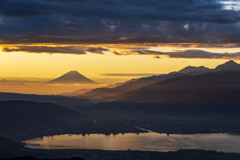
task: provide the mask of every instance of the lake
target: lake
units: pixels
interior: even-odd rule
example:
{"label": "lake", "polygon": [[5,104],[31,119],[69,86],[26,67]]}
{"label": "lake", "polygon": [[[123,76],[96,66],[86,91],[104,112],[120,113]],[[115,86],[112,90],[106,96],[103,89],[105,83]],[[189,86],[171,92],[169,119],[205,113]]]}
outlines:
{"label": "lake", "polygon": [[240,153],[240,135],[232,134],[197,134],[189,135],[173,134],[169,135],[152,132],[142,133],[137,134],[135,133],[131,133],[111,135],[98,134],[82,135],[59,135],[32,139],[24,141],[25,147],[29,148],[40,149],[90,149],[113,150],[127,150],[150,151],[164,151],[162,152],[171,151],[175,151],[181,149],[196,149],[213,150],[227,152],[231,152]]}

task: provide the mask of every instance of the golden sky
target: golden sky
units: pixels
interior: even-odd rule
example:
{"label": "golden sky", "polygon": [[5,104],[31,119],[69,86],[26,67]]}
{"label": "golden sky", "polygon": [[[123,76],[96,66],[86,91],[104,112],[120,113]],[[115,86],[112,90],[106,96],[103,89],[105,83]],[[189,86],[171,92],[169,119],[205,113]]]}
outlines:
{"label": "golden sky", "polygon": [[[66,45],[39,44],[37,45],[33,45],[33,48],[20,48],[21,50],[15,52],[14,48],[18,50],[19,45],[4,45],[0,46],[1,50],[0,55],[0,80],[3,79],[14,80],[18,82],[0,84],[0,92],[10,92],[34,94],[58,94],[80,90],[84,91],[98,87],[101,87],[129,80],[133,78],[137,78],[154,74],[162,74],[177,71],[187,66],[205,66],[210,68],[214,68],[218,65],[224,63],[230,59],[233,59],[238,62],[238,47],[223,48],[217,47],[193,46],[192,45],[185,47],[181,45],[155,45],[151,44],[143,45],[133,44],[125,45],[84,45],[84,49],[82,45],[75,45],[74,47]],[[76,70],[80,73],[93,80],[101,84],[93,86],[61,85],[52,85],[44,84],[43,82],[60,76],[72,70]],[[70,49],[79,53],[64,53]],[[99,51],[99,47],[104,49],[100,55]],[[30,83],[29,80],[34,81],[41,81]],[[55,50],[61,52],[63,53],[55,53]],[[202,54],[206,57],[200,58]],[[27,82],[20,82],[24,80]],[[223,54],[227,55],[222,57]]]}
{"label": "golden sky", "polygon": [[[20,51],[16,52],[3,52],[3,50],[0,54],[0,67],[2,68],[0,71],[0,77],[31,77],[54,78],[59,76],[67,72],[72,70],[76,70],[88,77],[93,78],[102,78],[102,74],[111,73],[118,73],[131,74],[140,73],[161,74],[179,70],[189,65],[196,66],[204,66],[212,68],[216,67],[218,65],[228,60],[224,59],[192,58],[169,58],[169,57],[160,55],[161,58],[153,58],[153,55],[144,55],[134,54],[132,55],[127,52],[127,55],[115,55],[107,51],[102,54],[89,53],[85,54],[61,54],[55,53],[51,54],[43,53],[29,53]],[[236,48],[231,48],[227,49],[217,48],[204,48],[205,51],[211,52],[224,53],[228,52],[230,53],[234,53],[240,49]],[[172,52],[176,50],[186,50],[186,48],[166,47],[149,47],[148,49],[157,51],[166,52]],[[126,45],[125,48],[117,47],[113,47],[109,50],[114,50],[120,52],[126,51]],[[135,48],[139,46],[127,46],[130,48]],[[203,49],[201,48],[194,48],[197,49]]]}

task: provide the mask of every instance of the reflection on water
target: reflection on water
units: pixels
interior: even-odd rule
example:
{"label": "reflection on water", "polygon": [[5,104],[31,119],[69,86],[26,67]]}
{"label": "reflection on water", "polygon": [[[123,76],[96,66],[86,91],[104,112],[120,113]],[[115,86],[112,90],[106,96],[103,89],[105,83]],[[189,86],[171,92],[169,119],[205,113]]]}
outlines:
{"label": "reflection on water", "polygon": [[147,133],[142,133],[136,134],[132,133],[111,135],[98,134],[82,135],[64,135],[48,137],[38,138],[24,141],[27,148],[48,149],[91,149],[114,150],[126,150],[153,151],[173,151],[181,149],[196,149],[213,150],[227,152],[235,152],[240,153],[240,135],[224,134],[205,134],[183,135],[174,134],[167,136],[166,134],[162,134],[151,132]]}

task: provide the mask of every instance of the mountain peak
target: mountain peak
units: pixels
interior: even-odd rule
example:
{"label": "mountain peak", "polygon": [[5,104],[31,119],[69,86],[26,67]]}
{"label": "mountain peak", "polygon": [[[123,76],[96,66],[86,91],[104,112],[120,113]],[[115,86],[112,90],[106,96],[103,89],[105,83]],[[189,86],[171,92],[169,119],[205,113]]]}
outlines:
{"label": "mountain peak", "polygon": [[188,66],[184,68],[177,72],[182,73],[198,72],[202,72],[210,70],[209,68],[202,66],[198,67],[194,66]]}
{"label": "mountain peak", "polygon": [[70,71],[67,73],[80,73],[78,71],[74,70]]}
{"label": "mountain peak", "polygon": [[64,84],[68,83],[68,84],[72,83],[75,84],[73,83],[80,84],[84,84],[97,83],[93,81],[84,76],[77,71],[71,71],[69,72],[68,72],[61,76],[49,82],[49,83]]}
{"label": "mountain peak", "polygon": [[65,74],[63,75],[82,75],[77,71],[70,71]]}
{"label": "mountain peak", "polygon": [[227,61],[226,63],[220,65],[215,68],[216,71],[231,70],[240,70],[240,64],[239,64],[232,60],[229,60],[231,61]]}
{"label": "mountain peak", "polygon": [[225,63],[226,64],[235,64],[240,65],[238,63],[233,60],[230,60]]}

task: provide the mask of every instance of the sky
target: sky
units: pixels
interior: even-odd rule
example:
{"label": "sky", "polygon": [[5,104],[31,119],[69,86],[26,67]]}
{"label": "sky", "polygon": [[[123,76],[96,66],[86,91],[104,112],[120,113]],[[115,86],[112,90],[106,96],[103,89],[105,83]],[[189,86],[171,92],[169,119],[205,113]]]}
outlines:
{"label": "sky", "polygon": [[0,0],[0,77],[32,77],[53,78],[72,70],[76,70],[85,75],[91,78],[115,77],[120,78],[125,78],[136,77],[153,74],[160,74],[178,70],[189,65],[198,66],[204,66],[212,68],[230,59],[234,59],[238,62],[240,58],[240,4],[239,0]]}

